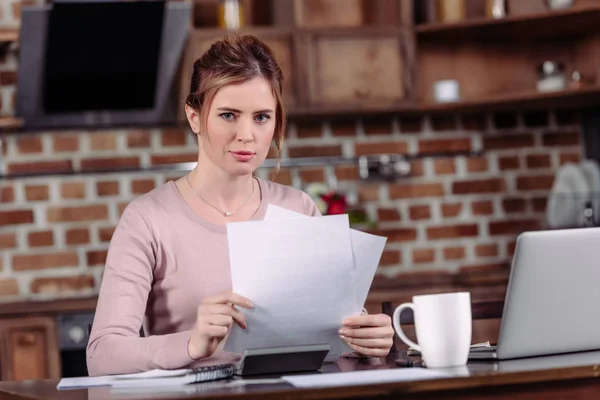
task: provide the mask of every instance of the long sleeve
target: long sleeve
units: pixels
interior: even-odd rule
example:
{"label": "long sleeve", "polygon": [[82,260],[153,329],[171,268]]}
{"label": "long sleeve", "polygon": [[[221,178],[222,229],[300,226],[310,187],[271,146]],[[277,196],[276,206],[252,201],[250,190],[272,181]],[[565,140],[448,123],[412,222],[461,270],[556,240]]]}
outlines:
{"label": "long sleeve", "polygon": [[315,202],[307,193],[303,192],[301,192],[303,205],[303,209],[305,214],[309,216],[320,216],[322,215],[318,208],[316,203]]}
{"label": "long sleeve", "polygon": [[139,333],[143,323],[148,298],[153,280],[153,272],[156,260],[157,248],[147,210],[142,204],[133,201],[125,210],[116,228],[110,243],[94,320],[86,352],[88,372],[90,376],[140,372],[156,368],[163,369],[183,368],[193,362],[188,353],[187,346],[190,335],[189,331],[140,338]]}

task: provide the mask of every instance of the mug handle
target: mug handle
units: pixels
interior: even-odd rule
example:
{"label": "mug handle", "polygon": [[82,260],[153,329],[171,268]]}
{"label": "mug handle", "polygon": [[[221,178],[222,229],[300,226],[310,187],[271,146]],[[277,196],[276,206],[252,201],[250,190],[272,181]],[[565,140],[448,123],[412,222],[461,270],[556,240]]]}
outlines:
{"label": "mug handle", "polygon": [[421,350],[420,346],[409,339],[403,331],[400,322],[400,316],[403,311],[408,308],[412,309],[414,314],[414,303],[403,303],[396,308],[394,312],[392,320],[393,326],[396,332],[402,341],[414,349],[420,352]]}

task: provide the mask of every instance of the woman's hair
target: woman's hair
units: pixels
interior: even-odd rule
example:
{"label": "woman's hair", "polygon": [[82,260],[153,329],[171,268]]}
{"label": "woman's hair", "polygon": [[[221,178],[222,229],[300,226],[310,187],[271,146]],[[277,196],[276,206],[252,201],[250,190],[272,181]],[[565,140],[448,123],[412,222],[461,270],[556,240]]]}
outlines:
{"label": "woman's hair", "polygon": [[206,123],[210,106],[218,90],[230,84],[242,83],[260,76],[270,83],[273,95],[276,100],[276,118],[274,138],[278,152],[277,161],[277,170],[280,161],[286,126],[286,116],[282,101],[282,86],[283,74],[270,48],[262,41],[253,35],[233,36],[227,36],[216,42],[200,57],[194,61],[189,93],[185,103],[199,112],[202,129],[200,133],[206,132]]}

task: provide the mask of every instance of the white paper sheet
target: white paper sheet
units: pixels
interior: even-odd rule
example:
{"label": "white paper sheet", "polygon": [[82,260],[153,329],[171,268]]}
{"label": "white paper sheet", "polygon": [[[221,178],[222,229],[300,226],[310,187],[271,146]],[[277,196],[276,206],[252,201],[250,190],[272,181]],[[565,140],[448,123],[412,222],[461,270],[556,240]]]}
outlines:
{"label": "white paper sheet", "polygon": [[150,378],[154,379],[159,378],[167,378],[171,379],[175,377],[181,377],[192,371],[191,369],[163,370],[158,369],[137,373],[88,377],[62,378],[57,385],[57,389],[64,389],[81,388],[101,386],[109,386],[116,381],[121,381],[137,379],[146,379]]}
{"label": "white paper sheet", "polygon": [[428,379],[447,378],[453,375],[444,372],[422,368],[398,368],[386,370],[382,369],[347,372],[283,376],[281,379],[299,388],[317,388],[343,386],[353,386],[383,383],[422,380]]}
{"label": "white paper sheet", "polygon": [[[356,272],[357,299],[360,305],[364,305],[367,297],[387,240],[387,238],[371,234],[354,229],[351,229],[350,233],[351,237],[351,242]],[[266,211],[265,220],[293,218],[310,218],[310,217],[275,205],[269,204]]]}
{"label": "white paper sheet", "polygon": [[344,318],[360,314],[362,307],[357,301],[354,267],[347,214],[317,218],[295,219],[278,219],[229,223],[227,229],[233,291],[250,299],[256,306],[250,310],[239,308],[247,319],[248,327],[245,331],[235,324],[224,346],[223,350],[240,354],[246,349],[329,343],[330,352],[326,360],[335,360],[344,352],[354,351],[339,337],[338,330]]}

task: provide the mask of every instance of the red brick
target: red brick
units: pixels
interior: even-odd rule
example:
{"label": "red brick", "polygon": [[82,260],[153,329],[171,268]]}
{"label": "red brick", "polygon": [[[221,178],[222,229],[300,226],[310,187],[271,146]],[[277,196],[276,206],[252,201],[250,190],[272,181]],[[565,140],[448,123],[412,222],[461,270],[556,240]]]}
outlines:
{"label": "red brick", "polygon": [[452,192],[454,194],[469,194],[492,193],[498,193],[502,192],[506,190],[505,185],[504,179],[500,178],[491,178],[489,179],[470,180],[462,181],[457,181],[453,183]]}
{"label": "red brick", "polygon": [[127,132],[127,148],[149,148],[151,144],[151,132],[147,130],[135,130]]}
{"label": "red brick", "polygon": [[524,212],[526,209],[526,200],[521,198],[506,198],[508,199],[503,199],[502,204],[503,209],[505,213],[515,213]]}
{"label": "red brick", "polygon": [[536,197],[531,200],[532,204],[533,211],[536,212],[545,212],[547,207],[547,198],[545,197]]}
{"label": "red brick", "polygon": [[28,154],[43,153],[43,145],[42,140],[40,136],[23,136],[16,139],[17,151],[21,154]]}
{"label": "red brick", "polygon": [[52,231],[40,231],[38,232],[30,232],[28,235],[28,242],[30,247],[37,247],[54,246],[54,239]]}
{"label": "red brick", "polygon": [[495,244],[485,244],[477,245],[475,248],[475,255],[478,257],[494,257],[498,256],[499,251],[498,246],[498,244],[493,243]]}
{"label": "red brick", "polygon": [[15,85],[17,82],[17,71],[1,71],[0,74],[0,85],[5,86]]}
{"label": "red brick", "polygon": [[0,226],[12,225],[33,223],[33,210],[20,209],[22,210],[0,211]]}
{"label": "red brick", "polygon": [[455,164],[454,159],[450,158],[446,159],[438,159],[434,161],[434,166],[435,174],[440,175],[448,175],[455,174],[456,172]]}
{"label": "red brick", "polygon": [[58,173],[65,172],[70,172],[73,170],[72,166],[72,162],[69,160],[60,160],[58,161],[47,161],[33,162],[11,163],[8,164],[8,172],[12,174],[37,173],[38,172],[54,172]]}
{"label": "red brick", "polygon": [[532,169],[545,168],[550,168],[551,164],[550,154],[529,154],[526,159],[526,164],[528,168]]}
{"label": "red brick", "polygon": [[90,236],[88,228],[74,228],[66,231],[65,234],[65,244],[70,245],[76,245],[87,244],[90,240]]}
{"label": "red brick", "polygon": [[319,168],[302,168],[298,171],[301,181],[305,183],[318,182],[325,182],[325,173],[323,169]]}
{"label": "red brick", "polygon": [[451,217],[455,217],[459,215],[462,209],[462,204],[460,203],[446,203],[441,205],[442,216],[445,218]]}
{"label": "red brick", "polygon": [[503,171],[506,170],[512,170],[519,169],[520,167],[520,161],[518,157],[516,156],[505,156],[503,157],[499,157],[498,162],[499,165],[499,169]]}
{"label": "red brick", "polygon": [[414,160],[416,161],[411,161],[410,165],[411,165],[409,176],[410,177],[422,177],[424,174],[424,165],[422,160]]}
{"label": "red brick", "polygon": [[572,146],[579,145],[580,141],[579,138],[579,134],[576,132],[570,132],[566,133],[552,133],[546,134],[542,136],[542,142],[543,146]]}
{"label": "red brick", "polygon": [[493,221],[489,223],[489,235],[517,235],[523,232],[528,231],[535,231],[540,229],[540,221],[532,219],[525,219],[521,220],[513,220]]}
{"label": "red brick", "polygon": [[482,172],[488,171],[488,162],[487,158],[483,157],[471,157],[466,159],[467,167],[467,172],[471,173]]}
{"label": "red brick", "polygon": [[414,249],[412,252],[412,259],[413,263],[417,264],[424,263],[431,263],[435,261],[435,250],[433,249]]}
{"label": "red brick", "polygon": [[80,147],[79,136],[70,134],[60,134],[52,137],[53,145],[53,150],[55,153],[62,152],[75,152],[79,151]]}
{"label": "red brick", "polygon": [[418,115],[406,115],[401,117],[400,122],[400,129],[402,133],[417,133],[422,131],[423,127],[423,116],[416,114]]}
{"label": "red brick", "polygon": [[135,180],[132,180],[131,185],[131,192],[134,194],[144,194],[151,191],[156,188],[155,187],[155,181],[152,179],[139,179]]}
{"label": "red brick", "polygon": [[445,260],[451,260],[464,259],[466,255],[466,251],[464,247],[460,246],[455,246],[453,247],[447,247],[443,249],[444,257]]}
{"label": "red brick", "polygon": [[419,141],[419,150],[420,154],[427,153],[470,151],[471,149],[471,142],[470,138],[458,138],[454,139],[424,139]]}
{"label": "red brick", "polygon": [[78,265],[78,257],[76,252],[61,251],[63,252],[58,252],[38,254],[17,255],[13,256],[13,270],[18,271],[37,270],[62,267],[74,267]]}
{"label": "red brick", "polygon": [[338,181],[342,181],[349,180],[353,181],[355,180],[359,180],[360,178],[358,167],[352,166],[341,165],[335,167],[335,174]]}
{"label": "red brick", "polygon": [[429,205],[414,205],[409,208],[409,214],[411,219],[414,220],[418,220],[429,219],[431,218],[431,214]]}
{"label": "red brick", "polygon": [[443,239],[450,239],[466,237],[470,237],[477,236],[479,232],[478,226],[475,224],[458,224],[456,225],[452,225],[432,227],[427,227],[427,235],[428,239],[432,240]]}
{"label": "red brick", "polygon": [[517,177],[516,183],[517,189],[522,191],[533,190],[549,190],[552,188],[555,177],[554,175],[538,175],[536,176],[523,176]]}
{"label": "red brick", "polygon": [[454,114],[448,115],[437,115],[431,116],[430,120],[431,126],[434,131],[451,131],[457,129],[456,118]]}
{"label": "red brick", "polygon": [[376,230],[373,234],[387,237],[389,242],[399,242],[414,241],[417,237],[417,233],[416,229],[412,228],[387,228]]}
{"label": "red brick", "polygon": [[82,170],[99,170],[108,169],[131,168],[136,168],[140,166],[140,161],[138,156],[131,156],[127,157],[114,157],[96,158],[92,158],[82,159],[80,165]]}
{"label": "red brick", "polygon": [[90,146],[91,150],[96,151],[101,151],[116,150],[117,144],[116,138],[118,134],[110,132],[106,132],[104,133],[94,133],[90,135]]}
{"label": "red brick", "polygon": [[19,289],[17,280],[12,278],[7,278],[9,279],[0,279],[0,296],[6,297],[9,296],[15,296],[19,294]]}
{"label": "red brick", "polygon": [[512,241],[506,244],[506,252],[509,257],[512,257],[514,254],[516,247],[516,241]]}
{"label": "red brick", "polygon": [[98,229],[98,236],[100,241],[103,242],[110,242],[114,233],[115,229],[115,227],[101,227],[99,228]]}
{"label": "red brick", "polygon": [[275,170],[269,171],[269,180],[278,183],[285,185],[291,185],[292,183],[292,178],[291,171],[287,169],[281,169],[277,172],[273,171]]}
{"label": "red brick", "polygon": [[319,157],[338,156],[342,155],[341,145],[324,145],[322,146],[306,146],[288,147],[288,155],[293,158],[298,157]]}
{"label": "red brick", "polygon": [[15,233],[0,233],[0,249],[8,249],[17,247],[17,241]]}
{"label": "red brick", "polygon": [[358,187],[358,198],[359,202],[372,201],[379,201],[379,186],[374,184],[363,184]]}
{"label": "red brick", "polygon": [[530,147],[534,146],[534,138],[532,134],[513,134],[511,135],[491,136],[483,138],[483,148],[486,150],[515,149],[526,147]]}
{"label": "red brick", "polygon": [[156,155],[151,155],[151,164],[156,165],[171,164],[192,162],[196,162],[198,157],[198,153],[180,153],[176,154]]}
{"label": "red brick", "polygon": [[64,199],[81,199],[86,197],[85,189],[85,182],[65,182],[61,184],[61,197]]}
{"label": "red brick", "polygon": [[382,255],[380,261],[379,265],[384,266],[394,265],[401,264],[401,252],[398,250],[385,250]]}
{"label": "red brick", "polygon": [[14,190],[13,186],[5,186],[0,188],[0,203],[10,203],[14,202]]}
{"label": "red brick", "polygon": [[188,132],[181,128],[172,128],[170,129],[165,129],[161,134],[161,142],[162,146],[166,147],[181,146],[185,146],[187,142],[186,143]]}
{"label": "red brick", "polygon": [[390,117],[382,116],[378,116],[376,117],[362,117],[362,124],[365,135],[369,135],[390,134],[392,131],[392,121]]}
{"label": "red brick", "polygon": [[96,187],[97,195],[101,197],[108,196],[112,196],[119,195],[120,191],[120,185],[118,181],[107,181],[105,182],[97,182]]}
{"label": "red brick", "polygon": [[95,285],[93,276],[85,275],[77,275],[79,276],[63,277],[48,277],[36,278],[31,282],[30,289],[32,293],[58,294],[59,293],[72,293],[81,291],[94,289]]}
{"label": "red brick", "polygon": [[298,138],[310,138],[321,137],[323,134],[323,123],[319,120],[302,120],[296,122],[296,134]]}
{"label": "red brick", "polygon": [[93,251],[88,251],[86,254],[87,266],[95,266],[100,265],[104,266],[104,265],[106,261],[107,254],[107,250],[95,250]]}
{"label": "red brick", "polygon": [[47,185],[26,185],[25,188],[25,196],[28,201],[43,201],[49,199],[49,189]]}
{"label": "red brick", "polygon": [[393,184],[389,185],[389,197],[392,199],[418,198],[429,197],[440,197],[444,195],[444,189],[442,183],[427,183],[419,184],[415,183],[413,184]]}
{"label": "red brick", "polygon": [[368,155],[388,154],[392,153],[405,154],[408,152],[408,146],[406,142],[394,141],[390,141],[386,142],[375,142],[359,143],[355,143],[355,156]]}
{"label": "red brick", "polygon": [[333,136],[340,137],[355,136],[357,133],[357,125],[355,119],[340,119],[336,120],[330,120],[329,123],[331,132]]}
{"label": "red brick", "polygon": [[579,163],[581,160],[581,154],[579,153],[568,152],[564,152],[560,154],[559,159],[559,163],[562,167],[565,163]]}
{"label": "red brick", "polygon": [[128,205],[130,203],[126,202],[122,202],[118,204],[118,213],[119,219],[122,216],[123,212]]}
{"label": "red brick", "polygon": [[380,221],[400,221],[401,219],[400,213],[398,209],[396,208],[378,208],[377,213],[379,222]]}
{"label": "red brick", "polygon": [[80,206],[66,207],[49,207],[47,211],[47,221],[52,223],[55,222],[70,222],[83,221],[104,220],[108,218],[108,207],[104,204],[99,204],[95,205]]}
{"label": "red brick", "polygon": [[494,211],[493,209],[493,205],[492,201],[484,200],[486,201],[475,201],[471,204],[472,210],[472,214],[475,215],[492,215]]}

